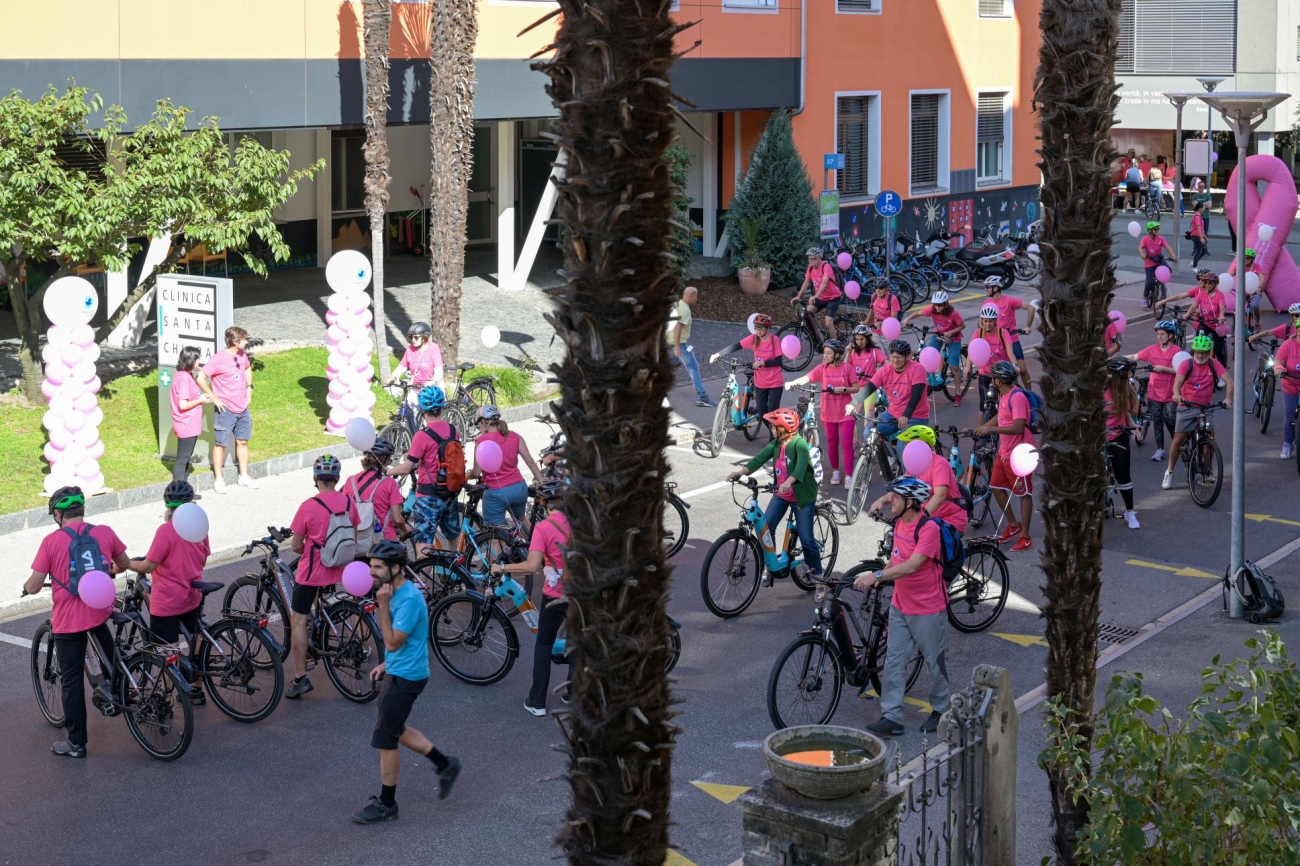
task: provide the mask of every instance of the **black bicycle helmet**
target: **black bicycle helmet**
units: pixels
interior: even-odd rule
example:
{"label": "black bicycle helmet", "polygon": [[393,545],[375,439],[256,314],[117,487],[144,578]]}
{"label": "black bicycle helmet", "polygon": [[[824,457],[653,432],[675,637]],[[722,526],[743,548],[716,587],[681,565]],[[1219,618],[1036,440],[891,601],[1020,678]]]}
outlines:
{"label": "black bicycle helmet", "polygon": [[824,342],[824,348],[832,350],[832,351],[836,357],[843,356],[846,349],[844,343],[837,339],[832,339]]}
{"label": "black bicycle helmet", "polygon": [[332,455],[326,454],[319,457],[314,461],[313,468],[313,478],[332,478],[336,479],[340,477],[342,469],[340,460]]}
{"label": "black bicycle helmet", "polygon": [[888,277],[882,276],[873,277],[872,283],[873,289],[890,288],[890,281]]}
{"label": "black bicycle helmet", "polygon": [[431,337],[432,332],[429,324],[424,322],[417,322],[410,325],[406,332],[408,339],[416,336]]}
{"label": "black bicycle helmet", "polygon": [[165,487],[163,495],[164,505],[169,508],[173,508],[202,498],[195,492],[191,484],[184,480],[174,480]]}
{"label": "black bicycle helmet", "polygon": [[1006,360],[999,361],[992,365],[990,372],[991,378],[1005,382],[1015,382],[1019,377],[1019,371],[1016,365]]}
{"label": "black bicycle helmet", "polygon": [[389,461],[395,454],[395,446],[390,440],[380,437],[376,439],[374,444],[368,453],[383,462]]}
{"label": "black bicycle helmet", "polygon": [[897,353],[905,356],[910,356],[914,350],[911,344],[904,340],[900,339],[895,339],[889,343],[889,354]]}
{"label": "black bicycle helmet", "polygon": [[1199,282],[1203,280],[1214,273],[1210,268],[1199,268],[1196,273],[1196,278]]}
{"label": "black bicycle helmet", "polygon": [[537,489],[538,495],[545,501],[549,502],[554,500],[563,498],[567,486],[566,482],[560,479],[551,479],[541,484]]}
{"label": "black bicycle helmet", "polygon": [[1123,357],[1113,357],[1107,363],[1107,368],[1110,372],[1117,373],[1131,373],[1136,367],[1135,362]]}
{"label": "black bicycle helmet", "polygon": [[83,491],[78,486],[68,486],[56,490],[49,500],[48,511],[52,516],[56,511],[62,511],[73,506],[85,504],[85,497]]}
{"label": "black bicycle helmet", "polygon": [[389,564],[405,565],[408,561],[408,553],[405,545],[396,541],[385,539],[372,545],[367,554],[367,558],[381,560]]}

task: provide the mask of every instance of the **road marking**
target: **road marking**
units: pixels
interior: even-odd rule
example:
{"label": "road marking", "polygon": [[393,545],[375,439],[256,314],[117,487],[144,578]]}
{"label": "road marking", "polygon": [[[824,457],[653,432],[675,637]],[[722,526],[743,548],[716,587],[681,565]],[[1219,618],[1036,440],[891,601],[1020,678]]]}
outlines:
{"label": "road marking", "polygon": [[696,866],[695,863],[674,850],[669,850],[664,862],[664,866]]}
{"label": "road marking", "polygon": [[[925,701],[915,698],[904,696],[904,704],[914,706],[927,713],[933,712],[933,708],[931,704]],[[875,689],[869,689],[862,693],[862,697],[880,698]]]}
{"label": "road marking", "polygon": [[991,635],[1016,644],[1023,647],[1036,646],[1041,646],[1046,647],[1048,644],[1042,636],[990,632]]}
{"label": "road marking", "polygon": [[1221,575],[1214,575],[1189,567],[1176,567],[1134,559],[1130,559],[1124,564],[1170,572],[1180,576],[1197,577],[1211,579],[1220,579]]}
{"label": "road marking", "polygon": [[[678,494],[679,498],[686,499],[692,498],[721,488],[728,487],[732,482],[724,481],[718,482]],[[765,476],[768,474],[767,470],[758,470],[750,476],[755,478]]]}
{"label": "road marking", "polygon": [[0,632],[0,642],[3,642],[30,649],[33,643],[28,639],[5,633]]}
{"label": "road marking", "polygon": [[[724,448],[722,452],[718,456],[737,459],[748,460],[750,456]],[[694,449],[682,446],[668,446],[666,450],[675,451],[693,454],[697,456],[704,456]]]}
{"label": "road marking", "polygon": [[725,804],[730,804],[742,794],[749,790],[751,786],[744,786],[728,785],[696,781],[690,783]]}
{"label": "road marking", "polygon": [[1300,527],[1300,522],[1273,517],[1269,515],[1245,513],[1244,517],[1255,522],[1264,522],[1264,521],[1277,523],[1285,525]]}

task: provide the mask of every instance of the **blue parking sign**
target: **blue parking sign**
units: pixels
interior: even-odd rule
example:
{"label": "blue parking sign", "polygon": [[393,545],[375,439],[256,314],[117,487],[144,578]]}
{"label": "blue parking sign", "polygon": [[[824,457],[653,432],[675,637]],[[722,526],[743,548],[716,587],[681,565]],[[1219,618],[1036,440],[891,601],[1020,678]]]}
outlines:
{"label": "blue parking sign", "polygon": [[879,193],[875,200],[875,208],[878,214],[883,217],[892,217],[896,216],[901,212],[903,200],[895,191],[886,190]]}

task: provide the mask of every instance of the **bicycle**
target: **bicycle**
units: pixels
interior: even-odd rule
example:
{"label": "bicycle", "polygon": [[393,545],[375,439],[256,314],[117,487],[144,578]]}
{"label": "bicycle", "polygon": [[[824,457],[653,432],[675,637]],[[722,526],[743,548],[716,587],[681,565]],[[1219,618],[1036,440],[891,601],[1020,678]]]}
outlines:
{"label": "bicycle", "polygon": [[1213,410],[1224,406],[1223,402],[1207,405],[1186,403],[1179,404],[1198,410],[1197,428],[1181,445],[1180,455],[1186,465],[1189,489],[1194,502],[1203,509],[1212,506],[1219,494],[1223,483],[1223,463],[1220,449],[1215,441],[1209,415]]}
{"label": "bicycle", "polygon": [[463,442],[470,442],[477,438],[478,427],[474,420],[479,409],[487,405],[497,405],[497,396],[495,390],[496,376],[478,376],[465,383],[465,375],[478,365],[471,362],[461,362],[457,367],[457,374],[452,387],[453,396],[449,399],[440,417],[458,431]]}
{"label": "bicycle", "polygon": [[[753,601],[762,582],[772,587],[774,579],[790,577],[801,590],[810,591],[815,587],[797,546],[798,538],[793,510],[786,514],[786,532],[779,552],[774,542],[774,528],[767,526],[765,512],[757,503],[758,492],[774,492],[775,484],[760,485],[754,478],[731,482],[733,502],[743,510],[739,526],[724,533],[713,542],[704,558],[700,576],[701,590],[706,606],[717,617],[728,619],[743,613]],[[830,502],[819,502],[816,509],[814,532],[822,552],[823,573],[831,572],[838,553],[839,537]],[[736,498],[736,485],[747,488],[749,495],[743,503]],[[719,559],[720,567],[715,573],[713,565]],[[759,580],[766,569],[766,581]]]}
{"label": "bicycle", "polygon": [[[941,369],[935,374],[927,374],[927,382],[933,382],[937,376],[940,385],[929,384],[929,391],[941,390],[946,398],[953,403],[958,396],[964,397],[970,387],[972,376],[963,377],[961,373],[965,368],[968,355],[966,346],[961,346],[960,353],[962,360],[960,368],[954,368],[949,364],[948,349],[955,337],[939,334],[934,334],[939,344],[937,348],[941,357]],[[934,329],[930,326],[906,325],[902,330],[912,335],[917,341],[917,351],[926,346]],[[958,389],[956,382],[958,378],[962,379],[962,386]]]}
{"label": "bicycle", "polygon": [[[793,359],[781,354],[780,365],[783,370],[790,372],[797,372],[807,367],[814,357],[820,355],[826,342],[830,339],[827,331],[819,321],[821,313],[808,311],[804,308],[800,310],[794,322],[781,326],[775,333],[777,340],[783,340],[785,336],[794,335],[799,339],[800,351]],[[841,340],[851,335],[858,322],[855,318],[846,312],[837,312],[833,321]],[[803,304],[802,298],[798,303],[792,300],[792,304]]]}
{"label": "bicycle", "polygon": [[814,406],[814,397],[822,391],[818,385],[810,383],[806,385],[791,386],[790,390],[802,392],[803,396],[797,399],[795,410],[799,417],[799,433],[808,443],[810,447],[819,447],[820,437],[820,429]]}
{"label": "bicycle", "polygon": [[869,489],[875,469],[879,466],[885,484],[891,481],[899,474],[899,460],[891,441],[893,437],[886,437],[880,433],[876,420],[861,410],[855,410],[854,416],[863,422],[862,436],[856,440],[854,462],[848,485],[845,509],[846,524],[853,524],[869,500]]}
{"label": "bicycle", "polygon": [[[969,527],[981,528],[991,513],[993,499],[989,482],[997,452],[997,445],[993,436],[977,436],[971,429],[959,430],[954,426],[946,431],[952,439],[949,454],[949,463],[964,493],[970,497]],[[972,447],[967,459],[963,462],[960,450],[960,439],[971,439]],[[993,529],[995,533],[1000,529],[1001,517],[996,515]],[[1001,509],[997,509],[996,514],[1001,515]]]}
{"label": "bicycle", "polygon": [[[1184,322],[1184,313],[1186,308],[1177,304],[1171,305],[1162,303],[1155,314],[1158,321],[1171,320],[1178,322],[1181,326]],[[1173,342],[1181,348],[1185,348],[1185,340],[1184,329],[1180,327],[1179,331],[1173,335]]]}
{"label": "bicycle", "polygon": [[1259,417],[1261,435],[1267,432],[1275,397],[1276,378],[1273,372],[1275,363],[1274,356],[1279,344],[1277,340],[1265,339],[1268,349],[1258,357],[1252,381],[1252,393],[1255,399],[1249,413]]}
{"label": "bicycle", "polygon": [[[92,636],[87,642],[85,669],[93,706],[107,717],[122,715],[134,740],[152,757],[170,763],[185,754],[193,737],[193,708],[190,701],[191,688],[178,670],[179,653],[173,649],[161,650],[137,638],[146,628],[136,599],[118,599],[109,619],[114,624],[113,659],[109,659],[99,641]],[[38,707],[50,726],[62,727],[66,721],[62,700],[62,683],[55,652],[52,620],[47,619],[37,628],[31,643],[31,675]]]}
{"label": "bicycle", "polygon": [[[415,435],[422,426],[422,418],[409,398],[410,392],[418,392],[422,388],[408,383],[400,384],[402,392],[396,411],[390,418],[390,423],[383,427],[377,435],[393,444],[394,454],[389,465],[396,466],[404,462]],[[403,494],[407,493],[414,474],[394,477]]]}
{"label": "bicycle", "polygon": [[[667,616],[669,630],[666,666],[665,673],[671,673],[679,660],[681,651],[680,623],[671,616]],[[552,647],[551,656],[552,662],[557,665],[569,664],[571,660],[567,657],[568,651],[566,636],[567,632],[567,624],[562,624]]]}
{"label": "bicycle", "polygon": [[[741,429],[746,439],[751,441],[757,438],[763,422],[760,416],[750,410],[756,400],[754,384],[754,368],[750,365],[733,358],[726,360],[730,367],[726,384],[719,398],[707,444],[713,458],[721,454],[728,432],[732,429]],[[739,368],[745,379],[744,385],[739,384],[736,373]]]}
{"label": "bicycle", "polygon": [[[1151,426],[1150,400],[1148,395],[1149,381],[1149,374],[1153,371],[1150,364],[1138,364],[1134,369],[1134,373],[1130,380],[1138,399],[1137,403],[1138,407],[1133,419],[1134,423],[1132,429],[1134,442],[1139,447],[1143,445]],[[1147,376],[1141,376],[1140,373],[1147,373]]]}
{"label": "bicycle", "polygon": [[489,572],[483,577],[482,586],[488,590],[468,589],[448,595],[437,603],[430,615],[430,644],[439,663],[456,678],[471,685],[489,685],[498,682],[510,672],[519,653],[519,638],[514,626],[498,599],[510,598],[517,612],[526,604],[533,616],[525,616],[525,622],[536,633],[538,621],[535,608],[528,602],[526,590],[510,575],[494,575]]}

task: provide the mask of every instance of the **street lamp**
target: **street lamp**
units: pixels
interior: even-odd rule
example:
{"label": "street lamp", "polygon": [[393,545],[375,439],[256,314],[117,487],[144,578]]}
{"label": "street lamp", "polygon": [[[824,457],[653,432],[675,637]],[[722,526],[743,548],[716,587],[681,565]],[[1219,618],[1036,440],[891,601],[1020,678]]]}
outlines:
{"label": "street lamp", "polygon": [[[1219,84],[1226,80],[1224,77],[1198,77],[1197,80],[1208,93],[1213,93]],[[1212,155],[1214,151],[1212,135],[1212,125],[1213,111],[1207,111],[1207,138],[1210,142]],[[1213,157],[1211,156],[1210,172],[1206,179],[1207,191],[1211,187],[1214,176]]]}
{"label": "street lamp", "polygon": [[[1233,460],[1231,549],[1229,575],[1234,578],[1244,563],[1244,484],[1245,462],[1244,440],[1245,420],[1245,284],[1247,149],[1250,137],[1268,116],[1268,110],[1290,97],[1288,93],[1226,92],[1218,95],[1205,95],[1198,97],[1211,108],[1220,112],[1234,136],[1238,151],[1236,284],[1235,299],[1233,378],[1235,402],[1233,406]],[[1244,614],[1242,599],[1233,591],[1230,595],[1230,617],[1242,618]]]}
{"label": "street lamp", "polygon": [[[1185,92],[1163,92],[1164,96],[1169,99],[1176,109],[1176,134],[1174,154],[1175,170],[1174,185],[1175,183],[1173,218],[1174,222],[1173,233],[1175,240],[1175,259],[1181,258],[1181,238],[1180,223],[1182,200],[1181,174],[1185,169],[1185,161],[1183,157],[1182,128],[1182,115],[1184,106],[1196,94]],[[1163,195],[1161,190],[1157,195]]]}

